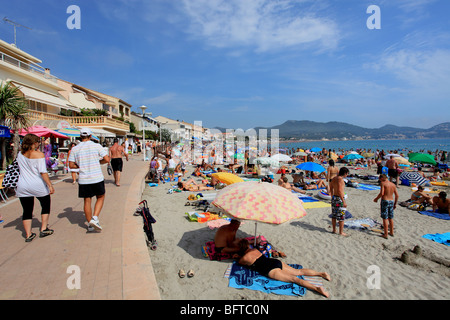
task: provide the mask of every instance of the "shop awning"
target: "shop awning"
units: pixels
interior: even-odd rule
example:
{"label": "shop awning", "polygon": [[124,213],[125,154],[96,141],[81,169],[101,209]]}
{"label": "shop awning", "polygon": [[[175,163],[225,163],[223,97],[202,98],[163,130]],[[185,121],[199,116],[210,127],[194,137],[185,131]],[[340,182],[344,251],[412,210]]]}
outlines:
{"label": "shop awning", "polygon": [[34,120],[36,121],[31,121],[31,126],[43,126],[53,130],[57,130],[61,129],[70,128],[71,126],[71,124],[70,123],[66,121],[56,120]]}
{"label": "shop awning", "polygon": [[94,128],[89,128],[92,132],[95,135],[99,137],[110,138],[115,138],[116,136],[116,134],[106,130]]}
{"label": "shop awning", "polygon": [[22,92],[26,99],[31,100],[52,106],[69,110],[80,112],[79,108],[72,105],[68,101],[61,97],[40,91],[36,90],[32,88],[21,85],[17,85],[18,89]]}

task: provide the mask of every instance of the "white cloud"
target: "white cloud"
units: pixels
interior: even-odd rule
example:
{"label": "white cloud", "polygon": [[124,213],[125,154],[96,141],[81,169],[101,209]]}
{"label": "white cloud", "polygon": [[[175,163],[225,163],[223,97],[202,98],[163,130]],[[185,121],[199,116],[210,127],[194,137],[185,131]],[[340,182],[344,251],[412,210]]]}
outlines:
{"label": "white cloud", "polygon": [[204,39],[212,46],[222,48],[249,47],[254,48],[259,52],[263,52],[297,46],[313,44],[321,50],[334,49],[338,43],[339,37],[336,23],[330,19],[316,17],[313,12],[308,12],[309,7],[303,6],[311,1],[305,0],[301,1],[283,0],[278,1],[262,0],[183,0],[183,10],[190,22],[189,33],[198,38]]}
{"label": "white cloud", "polygon": [[172,100],[176,97],[176,94],[174,93],[168,92],[170,93],[165,93],[159,96],[150,98],[144,99],[144,103],[147,104],[159,105],[164,104]]}
{"label": "white cloud", "polygon": [[380,62],[373,66],[381,72],[389,72],[393,74],[399,79],[415,88],[428,89],[433,89],[433,91],[443,90],[442,93],[448,94],[448,88],[450,85],[450,66],[447,61],[450,61],[450,51],[441,49],[424,51],[418,51],[403,49],[398,51],[386,53],[381,57]]}

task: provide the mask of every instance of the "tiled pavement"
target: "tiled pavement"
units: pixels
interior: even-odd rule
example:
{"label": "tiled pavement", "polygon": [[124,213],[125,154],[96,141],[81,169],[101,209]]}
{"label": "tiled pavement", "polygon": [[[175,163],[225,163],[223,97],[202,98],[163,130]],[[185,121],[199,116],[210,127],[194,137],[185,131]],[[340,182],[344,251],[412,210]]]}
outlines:
{"label": "tiled pavement", "polygon": [[0,213],[5,221],[0,224],[0,300],[159,300],[160,296],[149,255],[142,226],[142,219],[133,215],[142,195],[148,164],[136,157],[132,157],[129,162],[124,161],[124,168],[121,180],[121,187],[116,187],[113,182],[113,177],[106,174],[106,166],[103,166],[106,186],[106,201],[100,216],[100,222],[103,228],[102,233],[88,233],[83,210],[83,200],[78,198],[78,185],[72,185],[72,179],[68,176],[60,176],[52,177],[56,192],[52,197],[50,228],[55,230],[54,234],[45,238],[39,238],[40,216],[40,205],[36,199],[35,203],[33,229],[37,236],[31,243],[25,243],[22,222],[22,208],[17,198],[11,197],[6,204],[0,202]]}

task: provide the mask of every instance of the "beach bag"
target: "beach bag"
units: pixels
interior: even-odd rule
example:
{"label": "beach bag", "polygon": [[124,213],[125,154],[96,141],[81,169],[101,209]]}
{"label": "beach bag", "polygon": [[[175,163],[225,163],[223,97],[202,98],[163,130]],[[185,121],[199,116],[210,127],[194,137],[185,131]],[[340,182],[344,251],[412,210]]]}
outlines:
{"label": "beach bag", "polygon": [[2,187],[7,188],[16,188],[19,179],[20,173],[20,169],[17,160],[14,160],[14,162],[8,166],[3,179],[2,186]]}
{"label": "beach bag", "polygon": [[151,248],[152,250],[156,250],[156,241],[154,237],[153,229],[152,224],[156,223],[156,221],[152,215],[151,214],[146,200],[144,200],[138,204],[141,206],[142,204],[141,211],[140,213],[143,218],[143,229],[147,237],[147,243]]}

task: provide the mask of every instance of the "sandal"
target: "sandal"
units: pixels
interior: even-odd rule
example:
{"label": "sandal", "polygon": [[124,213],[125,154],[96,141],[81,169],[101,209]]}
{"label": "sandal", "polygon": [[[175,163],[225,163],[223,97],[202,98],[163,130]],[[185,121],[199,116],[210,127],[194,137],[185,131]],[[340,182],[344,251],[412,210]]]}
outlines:
{"label": "sandal", "polygon": [[180,269],[178,273],[178,274],[180,278],[184,278],[186,275],[185,271],[182,269]]}
{"label": "sandal", "polygon": [[25,239],[25,242],[29,242],[33,241],[33,240],[36,236],[35,232],[34,234],[33,232],[29,237]]}
{"label": "sandal", "polygon": [[193,270],[192,269],[188,271],[187,276],[190,278],[194,277],[195,274]]}
{"label": "sandal", "polygon": [[40,232],[40,236],[38,237],[43,238],[53,234],[54,232],[54,230],[52,230],[47,227],[45,230],[41,231]]}

